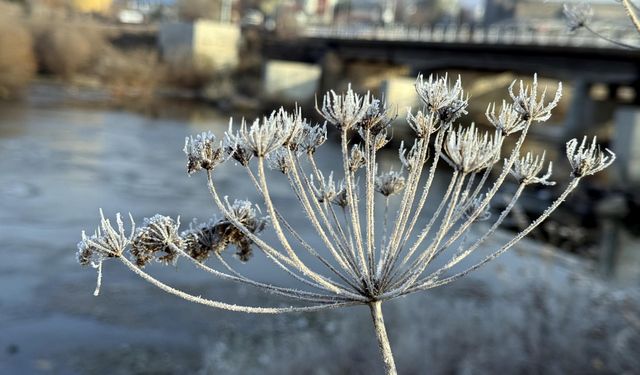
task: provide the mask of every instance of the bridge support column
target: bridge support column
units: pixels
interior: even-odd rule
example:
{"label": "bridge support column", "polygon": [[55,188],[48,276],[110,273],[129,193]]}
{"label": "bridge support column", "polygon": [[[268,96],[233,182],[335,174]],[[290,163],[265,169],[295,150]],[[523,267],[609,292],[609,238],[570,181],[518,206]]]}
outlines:
{"label": "bridge support column", "polygon": [[415,89],[415,78],[403,77],[397,77],[395,78],[389,78],[383,81],[381,85],[381,96],[385,98],[388,104],[393,107],[397,108],[398,114],[397,122],[401,122],[405,121],[407,107],[411,107],[414,112],[421,109],[421,104]]}
{"label": "bridge support column", "polygon": [[600,255],[600,270],[603,275],[625,283],[640,281],[640,239],[637,235],[633,236],[633,225],[638,222],[640,214],[630,206],[630,200],[637,200],[640,183],[640,107],[634,106],[620,107],[615,114],[613,143],[611,147],[616,153],[617,159],[613,166],[613,185],[623,188],[625,193],[611,194],[598,204],[597,210],[600,218],[603,222]]}
{"label": "bridge support column", "polygon": [[573,82],[571,101],[564,125],[563,130],[563,139],[568,140],[573,138],[580,137],[588,133],[588,129],[592,126],[593,110],[593,102],[590,97],[590,92],[591,84],[583,79],[578,79]]}

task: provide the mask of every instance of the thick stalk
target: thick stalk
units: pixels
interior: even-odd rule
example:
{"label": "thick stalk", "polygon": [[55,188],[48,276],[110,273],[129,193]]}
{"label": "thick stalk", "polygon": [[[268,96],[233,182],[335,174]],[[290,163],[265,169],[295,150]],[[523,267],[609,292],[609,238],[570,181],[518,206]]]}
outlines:
{"label": "thick stalk", "polygon": [[393,354],[391,349],[384,322],[381,306],[381,301],[374,301],[369,304],[380,353],[381,353],[385,368],[385,374],[390,375],[397,375]]}

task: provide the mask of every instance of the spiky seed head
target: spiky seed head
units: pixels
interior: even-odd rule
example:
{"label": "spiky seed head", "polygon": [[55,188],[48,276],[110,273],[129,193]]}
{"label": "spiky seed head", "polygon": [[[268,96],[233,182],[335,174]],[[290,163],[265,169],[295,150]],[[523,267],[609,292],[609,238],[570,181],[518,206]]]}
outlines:
{"label": "spiky seed head", "polygon": [[424,112],[420,110],[414,115],[411,111],[411,108],[407,108],[407,113],[406,120],[408,124],[415,132],[418,138],[426,138],[431,134],[439,130],[438,122],[439,120],[437,114],[430,112],[426,111]]}
{"label": "spiky seed head", "polygon": [[594,174],[606,168],[612,164],[617,156],[610,150],[605,148],[606,153],[601,151],[600,145],[596,144],[596,136],[589,145],[587,142],[587,137],[585,136],[580,144],[575,138],[566,143],[566,152],[572,171],[572,176],[577,177],[582,177]]}
{"label": "spiky seed head", "polygon": [[249,260],[252,255],[252,247],[253,241],[239,228],[231,222],[231,217],[238,222],[250,233],[255,234],[263,231],[268,222],[268,217],[258,217],[259,209],[248,200],[235,200],[233,204],[227,203],[227,208],[229,215],[215,224],[215,230],[219,237],[220,245],[222,251],[230,244],[236,245],[236,255],[241,261],[245,262]]}
{"label": "spiky seed head", "polygon": [[184,242],[184,251],[190,256],[200,262],[204,262],[210,256],[211,252],[220,252],[227,244],[223,245],[222,240],[216,228],[216,224],[220,220],[213,218],[208,221],[203,223],[198,223],[196,219],[189,225],[189,229],[183,231],[180,235]]}
{"label": "spiky seed head", "polygon": [[332,203],[344,209],[345,208],[349,205],[349,199],[347,193],[347,189],[343,179],[339,185],[338,189],[334,197],[331,202]]}
{"label": "spiky seed head", "polygon": [[549,162],[547,172],[541,176],[537,176],[544,169],[545,156],[546,152],[543,152],[541,156],[537,155],[535,157],[529,152],[523,157],[515,160],[510,173],[522,184],[533,184],[538,183],[543,185],[552,186],[556,184],[555,182],[549,180],[552,174],[552,162]]}
{"label": "spiky seed head", "polygon": [[387,103],[378,99],[372,98],[369,108],[361,121],[357,125],[358,131],[361,137],[365,138],[367,131],[374,137],[381,132],[386,130],[397,117],[397,110],[388,107]]}
{"label": "spiky seed head", "polygon": [[389,170],[389,171],[380,175],[376,177],[374,187],[376,191],[387,197],[391,195],[399,193],[405,186],[405,178],[400,171]]}
{"label": "spiky seed head", "polygon": [[403,166],[410,172],[417,168],[421,167],[419,157],[418,151],[423,141],[416,139],[411,149],[407,153],[407,149],[405,148],[404,141],[402,141],[399,150],[399,158]]}
{"label": "spiky seed head", "polygon": [[563,12],[568,31],[573,32],[586,26],[590,23],[593,17],[594,13],[593,9],[589,3],[583,2],[573,4],[563,4]]}
{"label": "spiky seed head", "polygon": [[278,170],[284,174],[288,174],[291,169],[291,165],[288,151],[285,147],[281,147],[268,155],[266,159],[268,167],[274,170]]}
{"label": "spiky seed head", "polygon": [[320,115],[339,129],[344,131],[352,129],[357,124],[365,117],[371,104],[371,96],[369,92],[363,96],[355,93],[349,83],[347,92],[341,95],[332,90],[326,93],[323,98],[321,109],[316,102],[316,109]]}
{"label": "spiky seed head", "polygon": [[150,218],[145,218],[143,226],[138,228],[132,239],[130,252],[136,263],[140,267],[144,267],[156,256],[158,261],[168,264],[176,264],[179,252],[173,247],[182,248],[184,244],[182,239],[179,235],[178,230],[180,224],[179,219],[175,220],[167,216],[157,215]]}
{"label": "spiky seed head", "polygon": [[463,92],[460,75],[452,86],[451,85],[447,74],[441,77],[430,75],[428,80],[424,80],[423,75],[419,74],[415,84],[416,91],[427,107],[427,110],[436,115],[441,125],[447,126],[463,115],[467,114],[468,99]]}
{"label": "spiky seed head", "polygon": [[349,161],[349,169],[352,173],[356,171],[363,166],[364,166],[366,161],[364,152],[359,144],[354,144],[351,149],[348,161]]}
{"label": "spiky seed head", "polygon": [[521,114],[515,110],[513,104],[508,104],[503,100],[499,113],[496,116],[495,107],[495,103],[491,103],[487,108],[485,114],[487,119],[496,129],[500,131],[502,135],[507,136],[511,134],[522,130],[526,126],[527,122],[523,120]]}
{"label": "spiky seed head", "polygon": [[187,167],[188,174],[192,174],[202,169],[210,171],[217,165],[223,162],[225,158],[225,154],[223,150],[222,143],[216,144],[215,141],[215,136],[210,132],[204,132],[195,136],[186,137],[183,150],[186,155],[188,160]]}
{"label": "spiky seed head", "polygon": [[[290,134],[293,130],[285,128],[283,124],[283,117],[286,113],[283,111],[273,111],[268,117],[266,116],[261,119],[256,119],[249,128],[243,120],[238,132],[239,137],[238,141],[243,143],[245,148],[251,150],[256,157],[264,157],[284,144]],[[292,123],[290,126],[294,126]]]}
{"label": "spiky seed head", "polygon": [[473,122],[470,126],[466,127],[459,126],[457,130],[450,130],[444,145],[446,154],[445,158],[452,167],[464,173],[474,173],[484,169],[492,165],[499,159],[501,146],[503,141],[503,137],[497,130],[493,136],[489,136],[488,131],[481,135]]}
{"label": "spiky seed head", "polygon": [[322,126],[318,125],[313,126],[309,124],[304,124],[300,138],[299,145],[300,150],[308,154],[312,154],[316,152],[317,148],[321,146],[327,139],[326,121]]}
{"label": "spiky seed head", "polygon": [[[229,130],[225,133],[225,137],[223,145],[225,153],[228,157],[232,158],[246,168],[249,164],[250,160],[252,159],[254,155],[253,151],[246,146],[244,140],[243,142],[242,135],[238,132],[233,133],[232,125],[230,120]],[[243,119],[242,124],[244,125],[244,121]]]}
{"label": "spiky seed head", "polygon": [[521,79],[519,85],[519,91],[517,95],[514,93],[515,79],[508,89],[510,95],[513,100],[514,107],[513,108],[520,116],[523,121],[540,122],[547,121],[551,116],[551,112],[558,104],[562,96],[562,83],[558,81],[558,86],[553,100],[545,105],[547,87],[546,86],[538,99],[538,87],[537,74],[534,75],[531,85],[525,85]]}
{"label": "spiky seed head", "polygon": [[304,141],[303,135],[304,130],[308,125],[307,120],[303,117],[301,108],[296,106],[294,112],[290,114],[282,108],[279,109],[277,119],[281,124],[284,133],[283,146],[297,152],[302,142]]}
{"label": "spiky seed head", "polygon": [[371,145],[375,149],[373,150],[377,151],[381,149],[385,146],[387,145],[390,140],[390,138],[388,138],[388,134],[386,130],[377,134],[374,138]]}
{"label": "spiky seed head", "polygon": [[318,184],[316,187],[314,180],[314,176],[311,174],[311,186],[318,202],[323,203],[328,202],[332,202],[336,196],[338,192],[335,183],[333,179],[333,172],[331,172],[327,179],[320,173]]}
{"label": "spiky seed head", "polygon": [[[83,230],[82,235],[82,239],[77,245],[77,254],[76,252],[77,261],[82,265],[91,265],[95,267],[105,259],[121,256],[131,241],[131,236],[126,236],[123,223],[120,213],[116,214],[116,229],[112,226],[110,220],[105,218],[102,210],[100,210],[100,225],[93,235],[87,236]],[[132,234],[134,230],[134,225],[132,219]]]}

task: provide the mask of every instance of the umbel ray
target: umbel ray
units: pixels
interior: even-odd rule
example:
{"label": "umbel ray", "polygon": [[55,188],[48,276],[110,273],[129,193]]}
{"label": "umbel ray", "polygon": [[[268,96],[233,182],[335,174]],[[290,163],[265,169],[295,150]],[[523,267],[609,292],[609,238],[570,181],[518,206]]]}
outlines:
{"label": "umbel ray", "polygon": [[[451,283],[501,255],[545,220],[586,177],[609,166],[616,156],[593,141],[570,139],[565,149],[572,170],[568,185],[542,214],[504,244],[493,248],[485,243],[507,217],[526,188],[535,184],[551,185],[552,164],[542,155],[520,153],[529,129],[547,121],[562,96],[561,83],[549,102],[544,88],[540,93],[536,75],[530,84],[514,81],[508,89],[511,100],[487,106],[486,117],[496,130],[484,132],[473,125],[454,124],[466,113],[469,97],[464,93],[460,78],[452,83],[447,76],[418,77],[414,86],[424,106],[420,111],[407,113],[406,122],[416,136],[410,147],[401,143],[397,170],[382,171],[377,161],[379,151],[387,145],[396,112],[370,94],[358,95],[350,87],[343,95],[330,90],[315,108],[326,121],[322,126],[305,120],[299,107],[291,113],[281,109],[250,124],[231,125],[220,142],[210,131],[185,139],[188,174],[205,173],[210,194],[221,216],[180,231],[180,220],[156,214],[137,229],[131,218],[132,231],[128,234],[118,213],[114,225],[102,215],[98,230],[92,235],[83,234],[76,253],[80,264],[98,268],[97,296],[100,287],[103,263],[109,259],[117,259],[138,276],[166,292],[198,304],[238,312],[268,314],[306,312],[357,305],[369,305],[386,374],[397,373],[382,314],[381,303],[402,296]],[[194,295],[167,285],[143,270],[153,260],[172,265],[182,258],[215,277],[248,285],[290,299],[296,303],[283,307],[242,306]],[[253,251],[261,251],[273,265],[290,276],[299,287],[285,287],[249,278],[222,256],[226,248],[233,246],[240,261],[249,261]],[[231,201],[217,190],[215,168],[224,162],[235,162],[261,197],[260,206],[244,200]],[[304,217],[317,238],[306,238],[300,234],[300,223],[289,221],[284,210],[274,205],[270,191],[270,179],[286,179]],[[316,154],[327,138],[327,122],[340,132],[341,171],[321,171],[316,162]],[[495,218],[489,215],[489,205],[508,178],[516,179],[517,187],[505,208]],[[430,193],[438,165],[443,162],[451,166],[450,179],[443,195]],[[480,237],[466,236],[478,221],[487,221],[489,226]],[[278,243],[268,243],[262,234],[272,230]],[[503,150],[506,137],[513,137],[512,150]],[[487,254],[477,259],[468,257],[480,248]],[[427,209],[433,216],[419,220]]]}

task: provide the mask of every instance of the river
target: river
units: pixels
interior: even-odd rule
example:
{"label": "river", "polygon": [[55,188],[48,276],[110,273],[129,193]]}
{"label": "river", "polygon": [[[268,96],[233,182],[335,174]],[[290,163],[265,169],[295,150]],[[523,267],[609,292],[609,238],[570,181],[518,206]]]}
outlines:
{"label": "river", "polygon": [[[98,222],[98,208],[102,208],[107,216],[130,212],[137,222],[156,213],[182,217],[183,227],[193,218],[204,220],[216,213],[202,175],[187,176],[182,148],[185,136],[209,129],[220,136],[228,126],[228,118],[209,108],[197,107],[178,116],[155,118],[120,110],[71,106],[61,101],[43,101],[35,97],[20,103],[0,103],[0,374],[178,374],[205,373],[253,374],[270,373],[367,373],[381,370],[366,308],[273,317],[229,313],[189,304],[151,287],[116,262],[105,262],[102,294],[94,298],[95,271],[76,264],[75,249],[82,230],[92,233]],[[591,359],[607,370],[628,369],[630,358],[610,355],[605,350],[627,327],[622,316],[615,315],[616,301],[601,303],[611,293],[609,287],[592,278],[581,260],[557,255],[533,242],[528,242],[470,278],[438,290],[389,304],[391,340],[396,349],[398,366],[403,373],[422,373],[431,367],[433,373],[447,373],[475,369],[474,373],[491,373],[500,366],[519,373],[544,360],[565,371],[593,369]],[[235,303],[281,305],[282,299],[208,277],[182,261],[175,267],[149,266],[150,272],[178,288]],[[239,166],[228,163],[216,171],[217,186],[232,198],[256,199],[255,191]],[[290,285],[289,277],[274,270],[260,254],[244,265],[228,254],[235,267],[262,280]],[[288,214],[292,222],[306,220],[291,198],[284,179],[274,174],[271,179],[275,204]],[[609,317],[602,345],[586,336],[596,317],[582,318],[583,309]],[[333,142],[326,143],[318,163],[324,171],[335,167],[339,150]],[[565,341],[568,335],[575,337],[569,342],[594,349],[588,353],[578,353]],[[383,157],[385,163],[396,157],[392,152]],[[501,351],[505,346],[512,355],[505,356]],[[543,331],[551,338],[539,337]]]}

